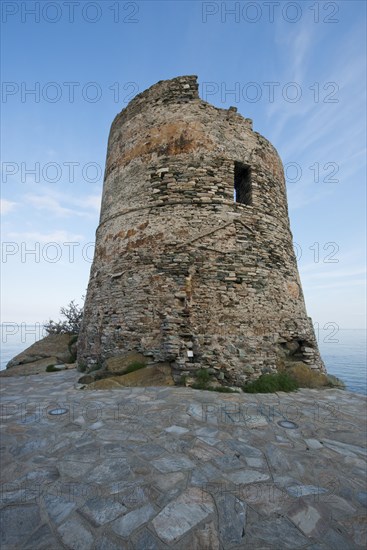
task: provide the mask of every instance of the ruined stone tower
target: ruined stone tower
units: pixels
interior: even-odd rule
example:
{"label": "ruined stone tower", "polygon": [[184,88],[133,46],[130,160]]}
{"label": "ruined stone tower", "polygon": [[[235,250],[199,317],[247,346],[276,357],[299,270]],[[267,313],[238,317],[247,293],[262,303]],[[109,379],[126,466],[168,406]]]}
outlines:
{"label": "ruined stone tower", "polygon": [[252,130],[252,120],[243,118],[234,108],[221,109],[200,100],[196,76],[185,76],[158,83],[134,98],[113,121],[109,137],[100,220],[96,235],[96,247],[86,299],[84,318],[78,346],[78,362],[84,367],[93,368],[107,359],[134,350],[142,353],[155,362],[170,362],[175,379],[198,368],[211,368],[210,372],[224,383],[239,384],[262,373],[275,371],[282,361],[303,361],[314,369],[325,370],[317,347],[311,320],[307,315],[292,244],[282,163],[274,147],[263,137]]}

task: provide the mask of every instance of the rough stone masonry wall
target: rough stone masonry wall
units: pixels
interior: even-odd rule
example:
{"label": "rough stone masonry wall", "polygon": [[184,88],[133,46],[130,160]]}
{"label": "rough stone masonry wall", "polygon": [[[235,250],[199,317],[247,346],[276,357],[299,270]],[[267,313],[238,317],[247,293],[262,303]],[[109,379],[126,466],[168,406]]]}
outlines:
{"label": "rough stone masonry wall", "polygon": [[[205,367],[223,383],[240,384],[265,372],[273,372],[284,358],[303,361],[313,369],[324,370],[317,346],[311,321],[307,316],[290,232],[283,167],[277,152],[267,140],[252,130],[252,121],[244,118],[233,109],[220,109],[200,100],[196,76],[186,76],[158,83],[136,97],[113,121],[109,138],[100,221],[97,231],[95,256],[91,271],[78,350],[79,363],[89,368],[132,350],[140,351],[155,361],[170,361],[175,377]],[[235,163],[242,163],[250,175],[250,204],[242,204],[234,201]]]}

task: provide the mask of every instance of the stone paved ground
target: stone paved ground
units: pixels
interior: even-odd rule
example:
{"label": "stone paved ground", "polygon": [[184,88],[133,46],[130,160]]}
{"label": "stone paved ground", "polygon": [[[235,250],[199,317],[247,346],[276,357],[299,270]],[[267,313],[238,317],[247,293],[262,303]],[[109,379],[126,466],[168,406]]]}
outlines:
{"label": "stone paved ground", "polygon": [[[303,390],[296,393],[267,395],[223,394],[179,388],[132,388],[104,391],[81,391],[74,387],[78,374],[74,371],[64,371],[48,376],[9,377],[1,380],[2,409],[1,426],[2,465],[1,518],[1,548],[97,550],[129,549],[148,550],[169,548],[190,550],[249,549],[283,549],[342,550],[366,547],[366,505],[367,507],[365,433],[366,399],[362,396],[339,390]],[[279,421],[294,422],[298,427],[291,429],[278,425]],[[50,410],[65,408],[66,414],[51,416]]]}

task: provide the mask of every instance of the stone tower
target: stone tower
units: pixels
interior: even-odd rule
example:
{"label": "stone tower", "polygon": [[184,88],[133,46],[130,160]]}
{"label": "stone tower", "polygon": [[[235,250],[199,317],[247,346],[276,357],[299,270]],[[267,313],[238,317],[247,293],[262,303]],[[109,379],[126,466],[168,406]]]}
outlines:
{"label": "stone tower", "polygon": [[170,362],[175,379],[199,368],[209,368],[223,383],[240,384],[265,372],[274,372],[283,361],[303,361],[312,368],[324,371],[311,321],[307,316],[290,231],[283,166],[276,150],[265,138],[252,130],[252,121],[241,116],[234,108],[220,109],[200,99],[196,76],[185,76],[158,83],[134,98],[113,121],[109,137],[100,220],[96,235],[96,247],[86,299],[84,318],[78,346],[78,362],[84,368],[94,368],[106,360],[135,350],[149,357],[152,362]]}

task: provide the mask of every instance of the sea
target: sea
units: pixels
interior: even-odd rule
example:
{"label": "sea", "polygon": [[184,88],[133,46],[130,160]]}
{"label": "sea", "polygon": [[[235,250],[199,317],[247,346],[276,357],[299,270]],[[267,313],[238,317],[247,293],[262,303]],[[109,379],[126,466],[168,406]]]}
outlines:
{"label": "sea", "polygon": [[[367,377],[366,358],[367,354],[366,343],[366,329],[344,329],[330,330],[329,326],[326,330],[322,329],[316,330],[316,336],[318,341],[320,352],[328,372],[342,380],[349,391],[367,395]],[[41,324],[31,325],[10,323],[1,325],[1,348],[0,355],[1,363],[0,370],[5,369],[9,360],[32,344],[46,335]]]}

